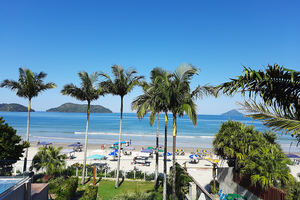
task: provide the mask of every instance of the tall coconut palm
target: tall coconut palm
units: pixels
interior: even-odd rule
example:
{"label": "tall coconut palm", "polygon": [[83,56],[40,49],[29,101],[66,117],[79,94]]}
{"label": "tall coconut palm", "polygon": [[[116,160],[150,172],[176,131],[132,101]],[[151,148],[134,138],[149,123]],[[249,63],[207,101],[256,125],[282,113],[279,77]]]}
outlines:
{"label": "tall coconut palm", "polygon": [[141,95],[135,98],[133,102],[131,104],[132,110],[137,110],[137,114],[138,118],[142,118],[147,114],[145,113],[151,112],[150,116],[149,117],[150,125],[153,126],[156,117],[157,115],[157,123],[156,146],[156,153],[155,174],[155,182],[154,187],[156,191],[158,187],[158,155],[159,133],[159,113],[162,112],[166,111],[167,113],[167,109],[166,105],[161,97],[163,95],[159,95],[158,92],[163,92],[159,90],[159,84],[162,84],[161,80],[157,80],[157,77],[164,77],[164,75],[168,76],[167,72],[164,69],[160,68],[154,68],[151,72],[151,77],[150,75],[151,83],[144,82],[142,83],[143,89],[144,94]]}
{"label": "tall coconut palm", "polygon": [[[16,91],[17,96],[28,99],[29,100],[28,107],[27,131],[26,140],[28,143],[29,141],[29,135],[30,121],[31,99],[34,97],[36,97],[42,92],[49,89],[55,88],[57,87],[55,83],[51,82],[44,84],[43,80],[46,78],[47,74],[43,72],[41,72],[38,74],[34,73],[29,69],[23,68],[19,68],[19,80],[17,81],[5,79],[0,85],[0,87],[5,87],[11,89],[12,91]],[[26,171],[27,161],[28,151],[28,147],[25,152],[24,164],[23,171]]]}
{"label": "tall coconut palm", "polygon": [[100,76],[104,77],[106,80],[100,83],[101,88],[102,87],[104,92],[109,93],[113,95],[117,95],[121,97],[120,120],[119,144],[118,158],[117,169],[117,174],[115,188],[119,188],[119,179],[120,159],[120,155],[122,127],[123,105],[123,100],[124,96],[131,92],[134,87],[140,84],[140,80],[144,78],[144,76],[135,76],[133,75],[137,73],[136,69],[130,68],[126,70],[121,66],[116,65],[112,66],[112,72],[115,78],[114,80],[111,79],[107,73],[101,72],[100,71]]}
{"label": "tall coconut palm", "polygon": [[177,116],[182,117],[185,113],[190,119],[194,126],[198,125],[197,124],[197,116],[196,111],[197,107],[195,103],[196,99],[205,96],[216,95],[214,88],[211,86],[206,86],[208,85],[202,86],[202,88],[199,84],[195,90],[191,91],[190,86],[190,81],[195,74],[198,74],[198,69],[194,66],[188,63],[184,63],[177,67],[173,74],[173,77],[169,85],[169,91],[170,99],[168,107],[173,116],[173,154],[172,177],[172,199],[176,199],[175,183],[176,185],[176,168],[175,164],[176,158],[176,147],[177,125]]}
{"label": "tall coconut palm", "polygon": [[103,94],[101,87],[97,88],[96,83],[98,79],[99,74],[96,72],[92,73],[89,77],[89,75],[87,72],[83,71],[78,73],[78,75],[81,80],[81,85],[82,86],[78,87],[73,84],[68,84],[64,85],[62,90],[61,91],[62,95],[69,95],[74,98],[81,101],[86,101],[88,102],[87,115],[87,122],[86,127],[85,142],[84,157],[83,166],[82,179],[82,183],[80,184],[84,184],[85,178],[86,157],[87,153],[87,147],[88,133],[89,125],[90,107],[90,103],[93,101],[98,99],[100,95],[104,95]]}

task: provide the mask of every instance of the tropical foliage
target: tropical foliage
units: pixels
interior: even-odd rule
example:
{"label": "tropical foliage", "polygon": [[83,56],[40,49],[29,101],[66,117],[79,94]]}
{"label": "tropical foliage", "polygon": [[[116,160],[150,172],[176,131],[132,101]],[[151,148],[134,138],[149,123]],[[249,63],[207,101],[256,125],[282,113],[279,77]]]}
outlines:
{"label": "tropical foliage", "polygon": [[230,95],[240,92],[244,95],[248,93],[250,97],[254,97],[254,101],[258,95],[263,99],[263,103],[258,103],[255,101],[244,102],[239,104],[248,112],[248,116],[257,119],[262,120],[266,126],[274,128],[276,130],[281,130],[286,133],[291,132],[292,136],[296,136],[299,140],[300,126],[300,72],[282,67],[276,64],[272,65],[268,65],[264,71],[257,71],[244,67],[243,71],[244,75],[239,76],[235,79],[231,79],[231,81],[222,84],[218,86],[219,91],[223,91],[223,93]]}
{"label": "tropical foliage", "polygon": [[[197,107],[194,101],[198,98],[203,98],[203,96],[216,95],[212,86],[202,86],[202,88],[199,84],[193,92],[190,88],[190,82],[193,76],[198,73],[199,70],[194,66],[187,63],[183,63],[172,73],[166,73],[166,71],[160,68],[154,68],[151,73],[151,80],[152,82],[144,87],[144,94],[136,98],[133,102],[132,107],[137,110],[138,117],[143,117],[146,112],[151,112],[150,121],[153,125],[153,122],[157,113],[162,111],[166,113],[169,111],[172,113],[173,117],[173,174],[176,174],[175,165],[177,125],[177,116],[182,117],[185,113],[189,117],[195,127],[197,123],[197,118],[196,111]],[[174,177],[172,185],[172,190],[173,198],[175,198],[175,184],[176,182]]]}
{"label": "tropical foliage", "polygon": [[285,198],[285,200],[299,200],[300,194],[300,182],[296,182],[293,184],[294,185],[290,187]]}
{"label": "tropical foliage", "polygon": [[66,164],[64,160],[68,157],[64,154],[61,154],[61,149],[62,151],[63,147],[60,147],[56,148],[52,146],[48,146],[47,148],[43,147],[40,147],[39,150],[33,158],[32,165],[37,171],[42,170],[40,169],[45,169],[47,174],[54,174],[59,173],[64,169]]}
{"label": "tropical foliage", "polygon": [[23,157],[24,149],[29,147],[31,145],[27,142],[22,140],[21,136],[17,135],[17,130],[7,124],[3,118],[4,117],[0,117],[0,175],[11,175],[12,165],[17,162],[20,158],[21,157]]}
{"label": "tropical foliage", "polygon": [[259,184],[263,189],[267,189],[271,186],[276,187],[279,183],[283,186],[290,183],[294,180],[293,176],[290,174],[290,170],[288,166],[294,164],[285,155],[279,144],[276,143],[277,135],[269,131],[261,132],[254,129],[254,126],[248,126],[236,121],[230,120],[225,122],[220,126],[219,131],[215,136],[213,141],[214,153],[224,159],[228,159],[229,166],[234,166],[236,159],[238,162],[238,167],[240,168],[240,172],[245,175],[250,177],[253,185]]}
{"label": "tropical foliage", "polygon": [[[143,89],[143,94],[135,98],[131,104],[132,110],[137,110],[137,114],[138,118],[143,119],[147,112],[151,112],[149,117],[150,125],[153,126],[157,115],[157,124],[156,145],[156,153],[155,176],[155,180],[154,189],[157,190],[158,186],[158,154],[159,132],[159,112],[163,112],[167,113],[168,110],[165,95],[164,97],[165,92],[163,89],[167,87],[162,87],[163,83],[161,78],[163,77],[165,81],[172,76],[162,68],[154,68],[151,72],[150,78],[152,82],[148,83],[144,80],[141,84]],[[166,170],[166,163],[164,163],[164,173]],[[167,135],[165,135],[165,148],[166,146],[166,141]],[[165,130],[167,125],[165,122]],[[165,177],[168,175],[165,172]],[[167,123],[167,118],[165,118],[165,119]]]}
{"label": "tropical foliage", "polygon": [[[34,73],[29,69],[23,68],[19,68],[19,80],[17,81],[5,79],[0,85],[0,87],[5,87],[11,89],[12,91],[16,91],[16,95],[20,97],[25,98],[29,100],[28,107],[28,111],[27,130],[26,141],[29,142],[29,134],[30,120],[31,102],[31,98],[36,97],[42,92],[49,89],[56,88],[56,84],[52,82],[47,82],[49,83],[44,84],[43,80],[46,78],[47,74],[43,72],[41,72],[38,74]],[[25,171],[27,163],[28,147],[25,152],[24,166],[23,171]]]}
{"label": "tropical foliage", "polygon": [[[103,89],[104,93],[108,93],[114,95],[120,96],[121,100],[120,117],[120,125],[119,140],[119,144],[121,144],[122,127],[123,107],[123,100],[124,96],[131,92],[134,87],[138,85],[140,85],[140,80],[145,78],[143,77],[145,76],[134,76],[137,72],[134,68],[130,68],[126,70],[121,66],[116,65],[112,66],[112,72],[115,78],[113,81],[108,74],[101,71],[99,75],[105,78],[105,81],[104,81],[99,84]],[[120,153],[118,153],[117,173],[116,180],[115,188],[119,188],[119,181],[120,159]],[[121,145],[119,145],[119,151],[117,152],[120,152]]]}
{"label": "tropical foliage", "polygon": [[63,89],[61,91],[62,95],[68,95],[81,101],[87,101],[88,104],[87,109],[87,120],[86,129],[85,140],[84,159],[83,164],[82,179],[82,183],[80,184],[84,184],[85,170],[86,165],[87,149],[88,132],[89,126],[90,106],[91,102],[98,99],[100,95],[103,95],[101,88],[96,88],[96,83],[98,79],[99,74],[96,72],[92,73],[89,77],[89,75],[87,72],[83,71],[78,73],[78,75],[81,80],[81,87],[76,87],[73,83],[64,85]]}

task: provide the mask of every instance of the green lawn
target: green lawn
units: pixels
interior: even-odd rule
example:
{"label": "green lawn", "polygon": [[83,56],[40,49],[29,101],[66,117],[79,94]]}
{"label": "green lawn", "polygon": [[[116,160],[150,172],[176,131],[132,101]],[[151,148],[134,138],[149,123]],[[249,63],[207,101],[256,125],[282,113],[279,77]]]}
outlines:
{"label": "green lawn", "polygon": [[[97,185],[99,185],[98,194],[98,199],[107,200],[111,199],[115,196],[125,193],[140,193],[140,192],[144,193],[152,192],[155,194],[153,199],[157,200],[162,199],[162,188],[160,187],[158,191],[159,192],[155,192],[153,188],[154,186],[154,182],[142,181],[130,181],[125,179],[125,181],[121,184],[119,188],[115,189],[115,182],[116,181],[112,180],[103,179],[99,181],[96,181]],[[77,193],[80,197],[83,194],[85,185],[83,185],[83,186],[79,184],[78,186]],[[87,185],[92,184],[92,178],[90,181],[85,184]]]}

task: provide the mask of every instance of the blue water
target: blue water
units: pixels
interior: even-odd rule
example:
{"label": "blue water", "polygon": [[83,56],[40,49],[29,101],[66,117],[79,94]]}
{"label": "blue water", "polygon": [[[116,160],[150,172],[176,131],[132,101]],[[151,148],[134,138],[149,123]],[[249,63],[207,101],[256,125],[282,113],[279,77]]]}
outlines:
{"label": "blue water", "polygon": [[[30,120],[30,141],[65,142],[70,143],[78,141],[84,142],[87,118],[86,113],[63,113],[41,112],[32,112]],[[221,124],[229,119],[239,121],[247,125],[254,125],[256,130],[263,131],[267,129],[260,121],[253,121],[252,118],[248,118],[241,116],[231,116],[229,117],[221,115],[198,115],[197,127],[193,126],[191,122],[186,116],[182,118],[178,118],[178,127],[177,146],[207,147],[211,147],[211,143]],[[91,113],[89,127],[88,143],[111,144],[119,140],[120,114],[116,113],[105,114],[101,113]],[[153,127],[150,125],[148,115],[142,120],[138,120],[135,113],[123,113],[122,140],[132,140],[133,144],[147,144],[154,145],[156,133],[156,121]],[[27,121],[27,112],[0,112],[0,116],[3,116],[5,121],[16,130],[19,135],[26,139]],[[296,141],[289,135],[281,135],[280,131],[278,141],[285,150],[289,149],[292,141],[292,151],[300,151],[296,145]],[[164,143],[164,115],[161,113],[159,123],[160,143]],[[172,115],[169,115],[168,128],[168,145],[172,145]]]}
{"label": "blue water", "polygon": [[10,179],[6,180],[6,179],[4,180],[0,180],[0,194],[1,194],[5,191],[19,182],[21,180],[14,179]]}

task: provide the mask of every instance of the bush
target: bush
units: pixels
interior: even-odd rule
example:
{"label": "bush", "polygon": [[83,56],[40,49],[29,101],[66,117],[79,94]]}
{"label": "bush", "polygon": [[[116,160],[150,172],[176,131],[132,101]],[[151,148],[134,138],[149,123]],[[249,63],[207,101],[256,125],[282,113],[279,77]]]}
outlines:
{"label": "bush", "polygon": [[[184,196],[189,190],[189,182],[193,182],[193,180],[185,173],[183,169],[181,169],[177,164],[176,167],[176,177],[175,181],[176,185],[175,191],[176,189],[176,196],[184,198]],[[172,186],[172,167],[170,167],[169,177],[169,184],[171,188]]]}
{"label": "bush", "polygon": [[49,185],[49,193],[58,193],[60,188],[61,182],[62,184],[65,180],[65,177],[61,176],[62,177],[53,178],[55,179],[50,179],[49,183],[48,181]]}
{"label": "bush", "polygon": [[147,193],[141,192],[136,190],[135,193],[125,193],[118,195],[113,198],[113,200],[152,200],[154,198],[155,194],[153,193]]}
{"label": "bush", "polygon": [[78,185],[78,177],[70,177],[63,182],[61,187],[59,187],[56,200],[66,200],[73,196],[74,196],[75,193],[77,189]]}
{"label": "bush", "polygon": [[219,184],[216,180],[215,183],[216,181],[216,187],[214,191],[214,184],[213,179],[209,184],[209,193],[214,194],[218,194],[219,192]]}
{"label": "bush", "polygon": [[91,186],[87,186],[87,187],[82,197],[82,198],[79,199],[81,200],[96,200],[98,191],[98,186],[89,185]]}
{"label": "bush", "polygon": [[290,187],[285,198],[287,200],[299,200],[300,194],[300,182],[296,182],[293,186]]}

